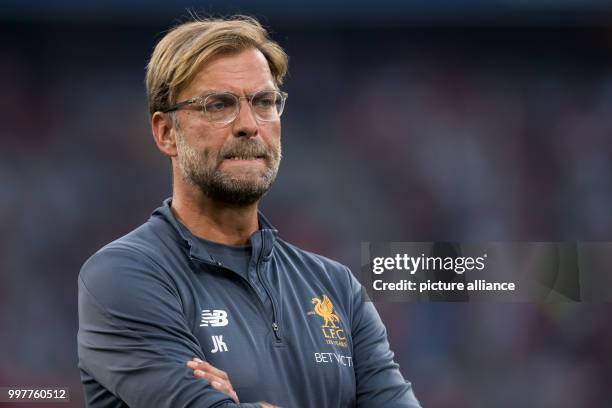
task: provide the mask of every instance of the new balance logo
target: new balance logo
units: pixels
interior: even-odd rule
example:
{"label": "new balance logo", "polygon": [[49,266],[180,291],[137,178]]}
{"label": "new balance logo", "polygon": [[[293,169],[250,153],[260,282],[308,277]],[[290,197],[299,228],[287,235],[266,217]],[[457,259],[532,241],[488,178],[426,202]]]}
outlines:
{"label": "new balance logo", "polygon": [[211,336],[213,341],[214,347],[212,351],[211,349],[211,353],[214,353],[228,351],[227,345],[222,341],[223,335],[218,335],[220,336]]}
{"label": "new balance logo", "polygon": [[202,310],[201,317],[201,322],[200,327],[206,327],[210,326],[215,327],[220,327],[228,325],[227,312],[223,310],[212,310],[206,309]]}

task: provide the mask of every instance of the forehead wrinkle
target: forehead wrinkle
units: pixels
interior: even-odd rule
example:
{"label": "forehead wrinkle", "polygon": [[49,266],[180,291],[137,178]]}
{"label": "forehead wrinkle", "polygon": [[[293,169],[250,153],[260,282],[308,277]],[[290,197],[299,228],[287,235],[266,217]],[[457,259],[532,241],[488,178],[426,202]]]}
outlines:
{"label": "forehead wrinkle", "polygon": [[211,90],[220,91],[229,91],[238,95],[244,94],[247,95],[263,89],[276,89],[270,69],[266,59],[261,52],[254,50],[247,50],[238,54],[227,56],[222,56],[212,61],[204,66],[194,79],[191,85],[186,89],[189,97],[194,96],[203,95]]}

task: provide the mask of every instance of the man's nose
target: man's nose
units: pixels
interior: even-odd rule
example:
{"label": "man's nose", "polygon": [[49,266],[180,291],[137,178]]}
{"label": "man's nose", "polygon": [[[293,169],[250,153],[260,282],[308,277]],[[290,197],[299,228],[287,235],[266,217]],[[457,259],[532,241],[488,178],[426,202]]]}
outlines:
{"label": "man's nose", "polygon": [[258,133],[258,124],[256,118],[249,101],[245,99],[241,99],[240,104],[240,110],[236,118],[233,123],[233,127],[234,135],[238,137],[255,137]]}

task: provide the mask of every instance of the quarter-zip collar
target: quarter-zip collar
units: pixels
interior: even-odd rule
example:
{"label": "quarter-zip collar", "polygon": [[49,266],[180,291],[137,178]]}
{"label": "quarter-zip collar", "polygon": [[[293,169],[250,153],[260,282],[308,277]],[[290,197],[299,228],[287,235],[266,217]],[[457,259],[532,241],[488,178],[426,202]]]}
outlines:
{"label": "quarter-zip collar", "polygon": [[[159,218],[169,223],[177,232],[184,243],[189,249],[189,254],[191,258],[195,258],[208,263],[215,264],[216,262],[207,249],[191,232],[188,228],[178,221],[171,210],[172,198],[168,198],[163,201],[162,206],[158,208],[153,212],[151,217]],[[258,211],[258,221],[260,229],[254,232],[249,239],[252,247],[253,255],[261,256],[262,260],[267,261],[272,255],[278,234],[278,232],[270,223],[260,211]]]}

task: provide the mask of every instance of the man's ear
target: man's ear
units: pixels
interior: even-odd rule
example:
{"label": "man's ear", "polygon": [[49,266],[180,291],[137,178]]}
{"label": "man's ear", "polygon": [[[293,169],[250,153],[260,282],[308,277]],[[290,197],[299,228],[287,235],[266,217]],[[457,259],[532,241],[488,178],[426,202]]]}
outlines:
{"label": "man's ear", "polygon": [[153,114],[151,118],[151,128],[154,140],[159,150],[168,157],[175,157],[177,154],[175,133],[175,129],[173,127],[173,120],[171,114],[167,113],[163,113],[158,111]]}

